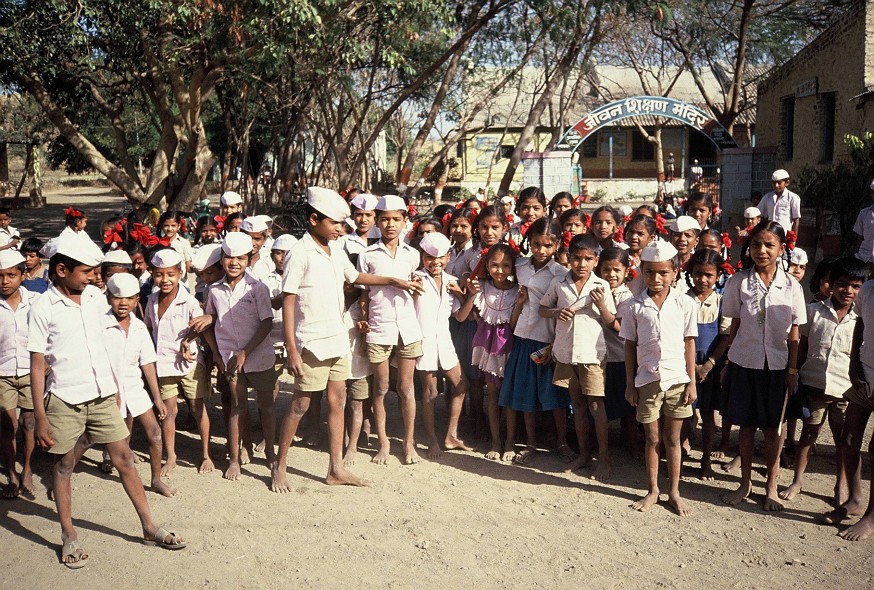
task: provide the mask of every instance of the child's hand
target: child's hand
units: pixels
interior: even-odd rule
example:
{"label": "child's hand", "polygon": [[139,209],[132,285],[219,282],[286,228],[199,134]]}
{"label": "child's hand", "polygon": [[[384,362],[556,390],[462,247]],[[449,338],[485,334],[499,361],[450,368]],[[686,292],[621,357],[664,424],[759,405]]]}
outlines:
{"label": "child's hand", "polygon": [[575,316],[575,312],[570,308],[564,308],[559,310],[557,316],[558,319],[566,321],[573,321]]}
{"label": "child's hand", "polygon": [[198,333],[202,333],[212,325],[213,321],[212,315],[202,315],[191,319],[188,325],[190,329]]}
{"label": "child's hand", "polygon": [[465,293],[461,288],[456,282],[451,282],[446,285],[447,294],[448,293],[455,296],[461,299],[464,297]]}
{"label": "child's hand", "polygon": [[524,305],[527,300],[528,296],[527,287],[520,286],[515,300],[515,305],[518,306]]}
{"label": "child's hand", "polygon": [[55,445],[55,441],[53,440],[51,428],[46,417],[36,418],[34,430],[34,436],[36,444],[41,447],[48,448]]}
{"label": "child's hand", "polygon": [[412,295],[422,294],[423,290],[421,279],[417,281],[411,280],[404,280],[395,278],[391,278],[391,285],[399,289],[406,291]]}
{"label": "child's hand", "polygon": [[303,367],[301,355],[296,348],[288,351],[287,367],[290,373],[294,376],[299,378],[303,376]]}
{"label": "child's hand", "polygon": [[601,287],[597,287],[590,292],[591,299],[596,305],[600,310],[605,304],[606,298],[604,289]]}
{"label": "child's hand", "polygon": [[247,355],[245,351],[241,351],[236,354],[231,356],[228,361],[226,369],[226,372],[234,374],[239,373],[244,367]]}
{"label": "child's hand", "polygon": [[481,290],[480,284],[478,279],[472,278],[467,283],[468,290],[468,294],[471,296],[478,294]]}
{"label": "child's hand", "polygon": [[690,382],[685,385],[683,403],[687,406],[692,404],[697,398],[697,390],[695,384]]}
{"label": "child's hand", "polygon": [[791,374],[787,372],[785,378],[785,383],[787,391],[790,396],[795,394],[797,384],[798,374]]}
{"label": "child's hand", "polygon": [[700,365],[696,365],[695,372],[696,374],[697,382],[702,382],[706,380],[712,368],[712,366],[709,361],[706,361]]}
{"label": "child's hand", "polygon": [[628,384],[626,388],[625,398],[629,404],[636,407],[638,404],[639,392],[637,388],[632,384]]}
{"label": "child's hand", "polygon": [[356,326],[358,331],[364,334],[365,334],[369,333],[370,329],[369,322],[365,320],[361,320],[357,322]]}
{"label": "child's hand", "polygon": [[167,412],[166,406],[163,400],[159,398],[156,402],[155,405],[158,415],[158,421],[162,421],[166,418]]}
{"label": "child's hand", "polygon": [[180,351],[182,356],[185,361],[192,362],[196,360],[196,354],[191,348],[191,343],[183,339],[180,346]]}

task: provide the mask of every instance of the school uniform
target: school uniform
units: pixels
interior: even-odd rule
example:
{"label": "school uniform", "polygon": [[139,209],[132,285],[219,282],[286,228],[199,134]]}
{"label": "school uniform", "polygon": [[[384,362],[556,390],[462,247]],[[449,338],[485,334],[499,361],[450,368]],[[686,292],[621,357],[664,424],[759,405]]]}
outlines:
{"label": "school uniform", "polygon": [[[10,243],[16,238],[20,238],[20,234],[18,229],[10,225],[6,228],[0,228],[0,245],[4,246]],[[12,249],[16,250],[19,248],[15,245]]]}
{"label": "school uniform", "polygon": [[854,310],[859,318],[863,320],[863,327],[862,342],[859,353],[863,373],[866,386],[864,392],[851,387],[844,395],[844,398],[868,410],[874,410],[874,392],[871,387],[874,383],[874,280],[870,280],[864,283],[854,302]]}
{"label": "school uniform", "polygon": [[728,383],[725,389],[725,416],[735,425],[756,428],[775,428],[779,425],[785,392],[785,373],[788,361],[787,339],[792,325],[802,325],[808,321],[802,287],[785,272],[778,270],[767,292],[753,268],[733,275],[727,282],[723,294],[723,316],[740,319],[740,324],[728,353],[729,362]]}
{"label": "school uniform", "polygon": [[514,331],[514,343],[506,364],[499,400],[499,405],[523,412],[550,411],[570,405],[570,398],[566,388],[554,385],[553,380],[555,363],[539,364],[531,360],[531,354],[553,343],[555,336],[555,320],[539,316],[540,302],[554,279],[566,275],[568,271],[552,259],[536,271],[531,258],[523,258],[516,262],[516,278],[519,285],[527,289],[528,294]]}
{"label": "school uniform", "polygon": [[103,317],[103,340],[118,386],[123,416],[138,417],[153,407],[152,397],[146,392],[141,366],[158,362],[155,347],[144,323],[132,315],[126,334],[111,309]]}
{"label": "school uniform", "polygon": [[852,231],[861,237],[862,241],[855,256],[864,262],[870,262],[874,261],[874,206],[869,206],[862,209],[858,214]]}
{"label": "school uniform", "polygon": [[87,432],[92,443],[112,443],[126,438],[129,433],[116,405],[115,396],[118,390],[112,371],[108,355],[102,343],[102,317],[108,307],[105,297],[96,287],[89,285],[82,292],[79,303],[74,302],[53,286],[32,302],[28,322],[28,351],[44,355],[46,364],[51,369],[45,377],[45,393],[46,414],[56,444],[48,449],[52,454],[65,454],[71,450],[81,435]]}
{"label": "school uniform", "polygon": [[446,272],[456,277],[460,277],[466,272],[471,272],[464,267],[464,257],[466,253],[474,247],[473,239],[469,239],[459,251],[453,244],[449,251],[450,258],[444,270]]}
{"label": "school uniform", "polygon": [[616,310],[609,284],[592,273],[578,291],[572,273],[568,272],[563,277],[555,277],[541,300],[541,306],[553,309],[573,309],[575,314],[571,321],[558,318],[555,325],[555,337],[552,354],[557,364],[553,382],[568,381],[568,389],[578,389],[583,395],[604,397],[604,360],[606,356],[606,342],[599,309],[592,299],[591,294],[593,290],[600,289],[604,292],[605,304],[610,312],[615,314]]}
{"label": "school uniform", "polygon": [[328,242],[329,252],[325,252],[307,232],[286,255],[282,287],[284,293],[296,295],[293,332],[297,349],[301,356],[304,366],[304,376],[295,379],[295,387],[301,391],[323,391],[329,381],[345,381],[349,375],[349,333],[343,319],[346,309],[343,288],[344,281],[354,284],[359,275],[340,245],[334,241]]}
{"label": "school uniform", "polygon": [[758,206],[761,211],[763,216],[769,220],[779,223],[783,228],[787,232],[792,230],[792,221],[801,217],[800,196],[786,188],[779,196],[772,191],[766,194]]}
{"label": "school uniform", "polygon": [[[711,359],[720,336],[728,336],[730,329],[731,320],[722,315],[722,296],[714,290],[704,301],[700,300],[692,288],[687,293],[695,305],[698,334],[695,340],[696,365],[702,364]],[[720,372],[724,364],[722,359],[713,359],[714,364],[705,381],[696,384],[697,390],[697,398],[694,406],[702,411],[719,410],[723,408],[719,378]]]}
{"label": "school uniform", "polygon": [[[481,376],[479,368],[472,360],[472,342],[477,329],[477,320],[473,318],[460,322],[451,317],[450,322],[450,331],[455,349],[463,371],[469,380],[478,380]],[[452,268],[451,274],[466,280],[482,258],[482,249],[477,245],[472,245],[461,253]]]}
{"label": "school uniform", "polygon": [[637,369],[634,384],[639,393],[637,411],[638,422],[646,424],[657,420],[661,415],[676,419],[683,419],[692,416],[692,406],[682,404],[685,385],[690,381],[685,358],[685,339],[698,336],[694,304],[684,293],[675,288],[671,288],[660,310],[654,303],[646,290],[632,299],[621,315],[620,338],[636,342]]}
{"label": "school uniform", "polygon": [[349,373],[346,383],[347,395],[350,400],[363,401],[369,399],[370,393],[371,377],[373,370],[367,354],[367,347],[364,334],[358,330],[357,323],[363,319],[362,311],[356,299],[346,310],[343,317],[344,325],[348,328],[350,353],[349,362]]}
{"label": "school uniform", "polygon": [[275,266],[268,252],[266,257],[263,252],[259,251],[259,259],[252,265],[247,267],[245,271],[248,275],[265,284],[272,272],[275,272]]}
{"label": "school uniform", "polygon": [[28,349],[28,316],[33,301],[38,295],[29,291],[19,286],[20,302],[14,311],[5,298],[0,297],[0,411],[13,410],[17,408],[32,410],[33,406],[30,385],[30,355]]}
{"label": "school uniform", "polygon": [[434,278],[427,271],[419,270],[414,274],[421,278],[424,292],[415,298],[416,317],[422,332],[422,355],[416,360],[416,370],[424,371],[450,370],[458,365],[458,360],[449,331],[449,318],[461,308],[461,302],[446,290],[449,283],[457,283],[457,278],[444,272],[441,278],[441,284],[439,288]]}
{"label": "school uniform", "polygon": [[[604,405],[608,421],[614,420],[635,414],[636,410],[625,398],[626,386],[624,343],[618,332],[606,326],[604,330],[606,349],[604,377],[605,383],[605,396]],[[613,293],[614,302],[617,310],[616,317],[621,320],[623,313],[634,296],[626,285],[620,285]]]}

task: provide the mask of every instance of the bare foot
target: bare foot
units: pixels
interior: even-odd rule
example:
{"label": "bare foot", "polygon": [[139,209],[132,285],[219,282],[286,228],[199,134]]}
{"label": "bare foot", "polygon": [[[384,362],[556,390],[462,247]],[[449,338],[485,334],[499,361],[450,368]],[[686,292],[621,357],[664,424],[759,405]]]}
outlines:
{"label": "bare foot", "polygon": [[590,478],[602,482],[606,482],[612,475],[612,470],[609,463],[605,462],[603,464],[599,462],[596,467]]}
{"label": "bare foot", "polygon": [[722,497],[723,502],[729,505],[736,505],[746,499],[751,491],[751,484],[742,484],[735,491],[726,493]]}
{"label": "bare foot", "polygon": [[711,464],[709,462],[701,464],[700,479],[706,481],[712,481],[716,479],[716,474],[713,469]]}
{"label": "bare foot", "polygon": [[343,458],[343,463],[345,467],[348,467],[354,465],[357,457],[357,451],[354,446],[350,446],[347,451]]}
{"label": "bare foot", "polygon": [[443,451],[440,446],[439,442],[435,439],[429,443],[428,450],[428,459],[435,460],[441,458],[443,454]]}
{"label": "bare foot", "polygon": [[837,524],[852,517],[861,516],[864,511],[864,503],[851,499],[835,509],[829,512],[823,516],[823,521],[830,524]]}
{"label": "bare foot", "polygon": [[198,474],[210,473],[214,471],[214,465],[210,458],[204,458],[198,468]]}
{"label": "bare foot", "polygon": [[501,458],[501,454],[499,449],[493,449],[486,453],[485,458],[489,460],[497,461]]}
{"label": "bare foot", "polygon": [[511,450],[507,451],[505,451],[501,456],[501,460],[505,462],[513,462],[516,457],[516,452]]}
{"label": "bare foot", "polygon": [[262,439],[254,448],[254,452],[257,453],[263,453],[265,449],[265,440]]}
{"label": "bare foot", "polygon": [[725,455],[723,451],[721,450],[717,450],[715,451],[711,451],[710,456],[711,459],[716,460],[720,460],[724,459]]}
{"label": "bare foot", "polygon": [[271,482],[269,488],[273,493],[287,493],[295,491],[293,488],[288,485],[285,465],[281,466],[275,462],[271,466]]}
{"label": "bare foot", "polygon": [[22,474],[21,479],[19,486],[20,493],[31,499],[35,499],[35,489],[31,472],[26,474]]}
{"label": "bare foot", "polygon": [[848,541],[861,541],[870,538],[874,532],[874,515],[868,514],[861,519],[855,524],[844,530],[839,533],[839,536]]}
{"label": "bare foot", "polygon": [[580,454],[564,471],[566,473],[570,473],[579,469],[587,467],[591,464],[591,457],[584,454]]}
{"label": "bare foot", "polygon": [[767,493],[763,505],[763,510],[768,512],[773,511],[781,511],[784,509],[784,505],[779,501],[779,497],[777,494]]}
{"label": "bare foot", "polygon": [[368,487],[372,484],[369,481],[354,475],[344,469],[329,472],[325,480],[328,485],[348,485],[360,487]]}
{"label": "bare foot", "polygon": [[659,491],[653,491],[648,493],[642,498],[631,505],[632,508],[637,511],[644,512],[650,509],[653,505],[657,503],[659,496]]}
{"label": "bare foot", "polygon": [[225,472],[223,476],[226,480],[235,481],[239,480],[241,473],[241,465],[235,462],[231,462],[228,468]]}
{"label": "bare foot", "polygon": [[417,452],[416,447],[414,443],[410,445],[405,445],[404,454],[404,464],[409,465],[415,464],[419,463],[421,459]]}
{"label": "bare foot", "polygon": [[689,508],[683,499],[677,494],[676,496],[669,494],[668,500],[668,504],[673,508],[680,517],[687,517],[693,515],[693,510]]}
{"label": "bare foot", "polygon": [[134,465],[135,464],[139,464],[143,462],[143,459],[136,453],[132,453],[132,457]]}
{"label": "bare foot", "polygon": [[248,465],[251,461],[251,456],[249,451],[245,446],[240,449],[240,465]]}
{"label": "bare foot", "polygon": [[177,491],[176,489],[169,486],[159,479],[151,481],[151,488],[154,492],[162,495],[166,497],[172,497],[176,495]]}
{"label": "bare foot", "polygon": [[379,441],[379,449],[377,453],[371,460],[371,462],[380,465],[386,465],[388,461],[390,454],[390,443],[388,439],[384,439]]}
{"label": "bare foot", "polygon": [[802,484],[799,482],[793,482],[792,484],[783,490],[778,493],[779,498],[784,500],[791,501],[802,491]]}
{"label": "bare foot", "polygon": [[741,464],[740,456],[737,456],[727,463],[725,463],[720,467],[724,472],[729,473],[733,472],[739,469]]}
{"label": "bare foot", "polygon": [[176,467],[176,460],[175,456],[172,458],[168,458],[164,464],[161,469],[161,477],[169,477],[170,475]]}
{"label": "bare foot", "polygon": [[447,436],[444,442],[444,447],[447,451],[452,450],[473,451],[473,449],[465,444],[464,441],[456,437]]}
{"label": "bare foot", "polygon": [[786,448],[780,455],[780,467],[783,468],[790,469],[794,468],[794,458]]}

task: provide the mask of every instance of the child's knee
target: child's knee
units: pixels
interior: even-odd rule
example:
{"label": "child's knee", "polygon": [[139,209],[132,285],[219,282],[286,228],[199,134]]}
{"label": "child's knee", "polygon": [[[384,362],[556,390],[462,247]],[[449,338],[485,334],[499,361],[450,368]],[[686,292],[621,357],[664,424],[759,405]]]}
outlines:
{"label": "child's knee", "polygon": [[35,421],[34,412],[30,411],[22,411],[19,420],[19,424],[27,433],[32,433],[35,427]]}
{"label": "child's knee", "polygon": [[129,447],[127,445],[112,452],[110,456],[114,467],[121,472],[130,469],[134,469],[133,455]]}
{"label": "child's knee", "polygon": [[76,466],[76,461],[72,452],[70,452],[57,459],[53,466],[53,473],[55,477],[68,479],[71,478]]}
{"label": "child's knee", "polygon": [[302,396],[293,400],[291,405],[290,410],[297,418],[301,418],[309,410],[310,404],[310,398]]}
{"label": "child's knee", "polygon": [[145,431],[148,442],[153,445],[155,444],[160,445],[162,444],[162,434],[160,426],[161,425],[155,424],[145,428]]}

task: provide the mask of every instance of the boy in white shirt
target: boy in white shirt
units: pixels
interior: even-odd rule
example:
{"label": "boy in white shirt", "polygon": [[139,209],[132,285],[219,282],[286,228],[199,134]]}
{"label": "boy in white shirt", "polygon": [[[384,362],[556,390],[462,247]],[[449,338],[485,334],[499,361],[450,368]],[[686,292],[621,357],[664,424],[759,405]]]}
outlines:
{"label": "boy in white shirt", "polygon": [[758,206],[763,216],[769,220],[779,223],[786,232],[792,231],[797,234],[800,225],[801,211],[801,204],[799,195],[790,191],[788,187],[791,181],[789,173],[783,169],[778,169],[772,174],[771,181],[774,190],[766,194]]}
{"label": "boy in white shirt", "polygon": [[267,238],[268,226],[262,216],[255,216],[244,219],[240,227],[241,232],[248,234],[252,238],[253,250],[249,258],[249,262],[246,272],[259,281],[264,282],[271,273],[275,271],[275,265],[268,256],[264,256],[263,247]]}
{"label": "boy in white shirt", "polygon": [[307,220],[308,232],[289,252],[283,279],[283,320],[289,371],[295,379],[295,391],[291,406],[282,423],[277,460],[272,470],[271,490],[278,493],[291,492],[286,475],[288,450],[302,416],[306,413],[312,393],[326,390],[328,406],[329,462],[326,483],[334,485],[369,485],[366,481],[351,474],[342,463],[346,380],[349,375],[349,352],[348,329],[343,322],[345,307],[343,283],[366,285],[393,285],[400,289],[416,289],[419,284],[395,278],[374,276],[356,271],[336,241],[342,234],[345,220],[349,215],[349,207],[339,194],[330,189],[310,187],[307,196]]}
{"label": "boy in white shirt", "polygon": [[[852,231],[856,234],[855,255],[858,259],[868,264],[869,271],[874,269],[874,204],[862,209],[858,214]],[[874,200],[874,179],[868,184],[868,192],[870,197]]]}
{"label": "boy in white shirt", "polygon": [[141,522],[144,542],[170,549],[183,549],[186,545],[182,537],[155,525],[127,440],[128,432],[118,408],[116,397],[118,389],[113,376],[108,356],[101,342],[101,320],[106,308],[105,298],[91,283],[95,268],[102,262],[102,254],[96,245],[73,236],[59,239],[49,264],[53,286],[34,302],[30,313],[28,347],[31,354],[31,381],[35,418],[35,440],[57,457],[52,472],[53,492],[62,530],[61,562],[69,568],[76,569],[87,565],[88,554],[81,548],[72,518],[72,474],[87,445],[76,444],[83,435],[89,443],[104,443]]}
{"label": "boy in white shirt", "polygon": [[370,194],[359,194],[350,201],[351,219],[355,229],[350,233],[343,236],[339,240],[344,250],[355,265],[358,256],[379,238],[380,234],[378,229],[375,225],[376,217],[376,208],[379,198]]}
{"label": "boy in white shirt", "polygon": [[[647,494],[631,506],[638,511],[646,511],[658,501],[659,446],[663,439],[666,450],[670,488],[667,502],[682,517],[692,513],[680,495],[678,487],[681,467],[681,450],[680,435],[683,421],[692,416],[692,404],[696,398],[695,375],[695,339],[697,335],[697,316],[694,303],[682,290],[670,287],[678,272],[677,249],[668,242],[655,240],[641,251],[641,270],[647,288],[637,296],[623,309],[620,337],[625,339],[626,375],[627,381],[626,398],[630,404],[637,407],[637,419],[644,427],[646,439],[645,459],[649,484]],[[664,433],[659,432],[660,417],[664,418]]]}
{"label": "boy in white shirt", "polygon": [[[366,332],[369,359],[373,366],[374,380],[373,414],[379,440],[379,449],[372,462],[385,465],[389,456],[390,444],[386,431],[385,397],[389,390],[389,363],[394,352],[397,365],[397,377],[396,390],[403,408],[402,415],[404,430],[404,464],[414,464],[419,462],[414,436],[416,407],[413,382],[416,361],[422,354],[422,333],[417,320],[413,297],[408,291],[392,286],[377,286],[362,293],[362,331]],[[406,205],[400,196],[388,195],[380,198],[377,208],[377,224],[381,233],[380,241],[367,248],[358,258],[358,268],[361,272],[390,277],[406,281],[412,277],[420,284],[422,277],[413,277],[421,258],[418,251],[403,241],[408,215]]]}
{"label": "boy in white shirt", "polygon": [[0,251],[11,249],[17,249],[21,241],[20,234],[17,228],[11,226],[12,219],[10,209],[6,207],[0,207]]}

